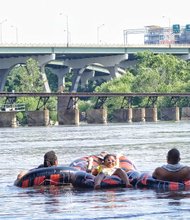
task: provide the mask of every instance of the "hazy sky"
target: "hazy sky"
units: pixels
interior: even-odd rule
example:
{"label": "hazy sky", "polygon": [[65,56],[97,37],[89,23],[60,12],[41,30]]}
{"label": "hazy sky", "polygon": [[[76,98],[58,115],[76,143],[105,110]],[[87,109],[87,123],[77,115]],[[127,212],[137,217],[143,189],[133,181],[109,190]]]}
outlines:
{"label": "hazy sky", "polygon": [[[142,28],[145,26],[152,25],[169,26],[169,23],[174,24],[179,24],[183,26],[190,23],[190,17],[189,12],[190,0],[180,0],[178,3],[171,0],[161,0],[157,1],[149,0],[0,0],[0,26],[2,29],[2,39],[3,43],[15,43],[17,38],[18,38],[19,43],[56,43],[58,44],[67,42],[67,18],[68,16],[69,38],[69,42],[78,44],[91,43],[97,43],[98,37],[100,42],[105,43],[110,43],[114,44],[123,43],[123,30],[130,28]],[[8,20],[2,24],[1,24],[6,19]],[[133,40],[131,35],[131,44]]]}

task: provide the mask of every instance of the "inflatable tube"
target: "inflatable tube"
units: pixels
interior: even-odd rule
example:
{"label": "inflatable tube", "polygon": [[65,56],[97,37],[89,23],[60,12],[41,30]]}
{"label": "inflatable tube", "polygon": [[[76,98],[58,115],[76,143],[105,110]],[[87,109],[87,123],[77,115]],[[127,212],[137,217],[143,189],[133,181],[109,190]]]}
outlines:
{"label": "inflatable tube", "polygon": [[[91,156],[86,156],[75,160],[68,166],[73,167],[79,170],[85,171],[87,170],[88,162],[89,158],[92,157],[93,159],[93,166],[98,166],[100,163],[101,165],[102,159],[100,158],[96,155],[89,155]],[[135,166],[126,156],[122,155],[121,157],[120,155],[119,162],[119,167],[126,171],[126,172],[131,171],[135,171],[137,170]]]}
{"label": "inflatable tube", "polygon": [[77,188],[82,188],[93,189],[94,187],[94,182],[95,176],[84,171],[79,171],[75,173],[74,177],[71,181],[72,185]]}
{"label": "inflatable tube", "polygon": [[[74,160],[69,166],[78,170],[80,171],[75,173],[75,178],[72,182],[73,186],[75,187],[90,188],[94,188],[94,178],[96,177],[86,172],[87,170],[89,157],[92,157],[93,159],[93,166],[97,166],[102,163],[102,159],[97,155],[89,155],[91,156],[87,156]],[[117,176],[113,175],[112,176],[108,176],[102,180],[100,187],[102,188],[125,187],[125,185],[121,179]],[[120,167],[121,168],[127,172],[130,171],[136,171],[136,167],[135,166],[126,156],[122,155],[119,159]]]}
{"label": "inflatable tube", "polygon": [[150,174],[146,173],[143,173],[139,174],[138,172],[132,171],[127,173],[128,176],[131,184],[136,188],[143,188],[161,190],[168,191],[189,190],[190,188],[190,180],[182,182],[176,182],[168,181],[164,181],[153,178]]}
{"label": "inflatable tube", "polygon": [[[26,174],[20,179],[15,181],[14,185],[18,187],[27,188],[25,187],[43,186],[47,186],[51,185],[60,186],[71,184],[75,187],[90,189],[94,189],[94,181],[95,177],[91,174],[86,172],[88,164],[88,157],[85,157],[78,159],[71,163],[69,167],[59,166],[55,166],[51,167],[34,169],[30,171]],[[142,188],[171,191],[172,190],[190,190],[190,180],[183,182],[177,182],[163,181],[155,179],[148,173],[139,173],[136,169],[132,162],[128,160],[124,155],[120,159],[120,166],[125,170],[129,178],[131,185],[135,188]],[[106,188],[125,187],[125,185],[121,179],[117,176],[108,176],[102,180],[101,184],[101,188]],[[93,156],[94,160],[94,167],[100,163],[101,159],[98,158],[98,156]],[[127,170],[132,169],[129,171]]]}
{"label": "inflatable tube", "polygon": [[[153,189],[161,191],[168,191],[189,190],[190,188],[190,181],[180,182],[163,181],[152,178],[151,174],[145,173],[140,173],[137,171],[128,171],[127,174],[129,178],[130,182],[133,187],[133,188],[148,189]],[[94,178],[96,177],[84,171],[79,171],[75,173],[75,177],[73,180],[72,185],[75,187],[90,189],[94,189]],[[108,188],[125,187],[125,185],[119,177],[115,176],[109,176],[102,180],[101,184],[101,188]]]}
{"label": "inflatable tube", "polygon": [[[120,162],[120,168],[124,169],[129,177],[130,183],[134,188],[142,188],[151,189],[172,191],[175,190],[185,190],[190,189],[190,180],[188,181],[182,182],[178,182],[164,181],[155,179],[148,173],[142,173],[138,172],[134,164],[125,156],[122,156],[119,158]],[[97,166],[101,163],[101,159],[99,159],[97,155],[93,155],[91,156],[87,156],[76,160],[71,163],[70,166],[75,168],[80,171],[75,173],[75,177],[76,177],[72,183],[74,187],[89,188],[94,188],[94,176],[84,171],[86,171],[87,170],[88,162],[89,157],[93,157],[94,161],[94,162],[93,166]],[[126,187],[122,181],[119,177],[115,176],[109,176],[102,180],[101,184],[101,188]]]}
{"label": "inflatable tube", "polygon": [[20,187],[24,188],[28,187],[39,186],[43,186],[54,185],[59,186],[72,183],[71,182],[71,174],[75,175],[74,174],[77,170],[77,169],[70,167],[57,166],[53,166],[51,167],[34,169],[30,171],[26,174],[20,179],[15,181],[14,185]]}
{"label": "inflatable tube", "polygon": [[[75,177],[72,182],[72,185],[75,187],[84,188],[93,189],[94,187],[94,182],[95,176],[84,171],[79,171],[75,173]],[[102,180],[100,187],[101,188],[112,188],[121,187],[125,187],[125,185],[121,179],[117,176],[113,176],[108,176]]]}
{"label": "inflatable tube", "polygon": [[93,166],[98,166],[102,161],[99,157],[95,155],[90,155],[92,156],[87,156],[80,158],[77,159],[72,162],[69,166],[77,169],[83,171],[87,171],[89,157],[92,157],[93,159]]}

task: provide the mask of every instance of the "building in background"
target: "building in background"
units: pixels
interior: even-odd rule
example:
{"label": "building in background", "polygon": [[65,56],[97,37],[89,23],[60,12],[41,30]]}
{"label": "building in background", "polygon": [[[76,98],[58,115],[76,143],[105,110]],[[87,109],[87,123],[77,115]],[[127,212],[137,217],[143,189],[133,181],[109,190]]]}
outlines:
{"label": "building in background", "polygon": [[181,26],[178,24],[173,24],[172,27],[163,27],[155,25],[147,26],[145,28],[144,39],[144,43],[147,44],[190,44],[190,24],[188,24],[185,26]]}

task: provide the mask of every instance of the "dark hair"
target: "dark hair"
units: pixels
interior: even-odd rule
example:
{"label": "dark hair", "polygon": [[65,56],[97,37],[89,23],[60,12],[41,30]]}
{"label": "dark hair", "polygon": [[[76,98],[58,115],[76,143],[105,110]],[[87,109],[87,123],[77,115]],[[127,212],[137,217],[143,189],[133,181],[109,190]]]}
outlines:
{"label": "dark hair", "polygon": [[55,165],[56,160],[57,162],[57,157],[54,151],[50,151],[46,153],[45,152],[44,159],[44,167],[47,167]]}
{"label": "dark hair", "polygon": [[111,156],[115,158],[116,160],[116,155],[112,154],[108,154],[104,157],[103,161],[105,162],[106,159]]}
{"label": "dark hair", "polygon": [[168,151],[167,158],[168,161],[172,164],[177,164],[179,162],[180,158],[180,153],[176,148],[172,148],[172,149]]}

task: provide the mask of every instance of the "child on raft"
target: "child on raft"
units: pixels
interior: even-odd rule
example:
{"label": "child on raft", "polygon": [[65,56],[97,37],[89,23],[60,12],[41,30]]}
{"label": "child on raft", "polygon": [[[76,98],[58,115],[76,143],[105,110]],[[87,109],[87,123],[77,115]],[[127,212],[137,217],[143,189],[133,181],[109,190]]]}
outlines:
{"label": "child on raft", "polygon": [[95,179],[94,189],[99,189],[101,184],[101,182],[106,176],[110,176],[115,175],[119,177],[124,183],[126,187],[131,187],[129,180],[129,179],[126,173],[123,169],[119,168],[119,158],[112,154],[106,154],[103,159],[103,160],[102,164],[101,164],[96,167],[92,167],[93,161],[93,157],[89,158],[89,161],[88,170],[91,170],[91,173],[96,176]]}

